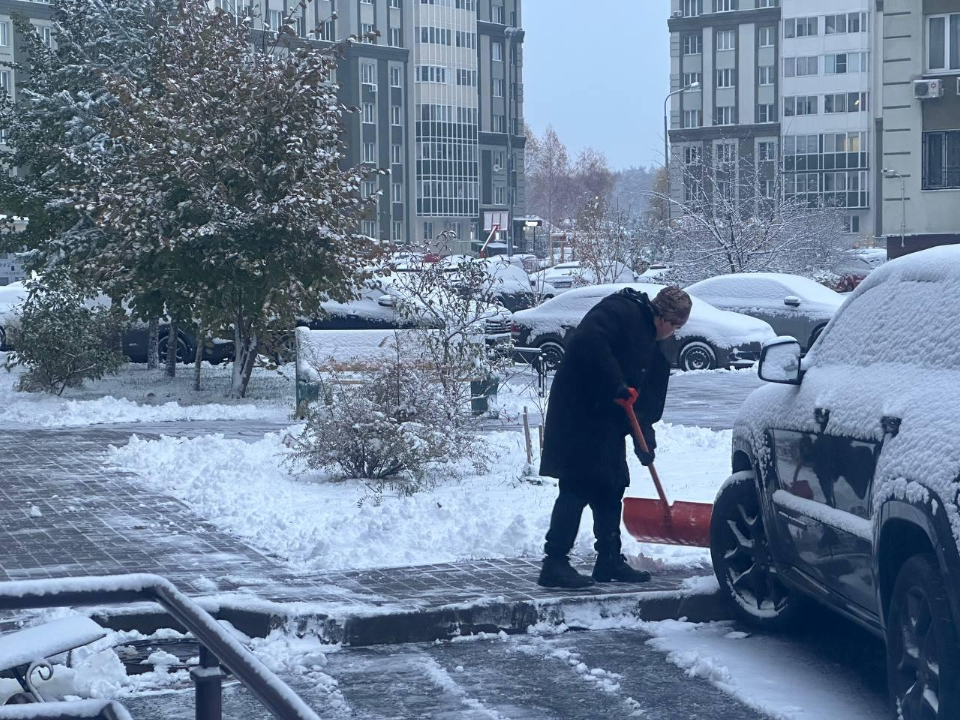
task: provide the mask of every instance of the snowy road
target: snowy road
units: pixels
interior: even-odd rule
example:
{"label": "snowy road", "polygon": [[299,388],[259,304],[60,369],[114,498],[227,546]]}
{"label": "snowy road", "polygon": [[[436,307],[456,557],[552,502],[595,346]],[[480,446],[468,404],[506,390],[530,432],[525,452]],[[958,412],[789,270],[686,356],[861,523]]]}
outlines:
{"label": "snowy road", "polygon": [[[755,636],[725,623],[701,625],[669,622],[558,635],[498,637],[464,642],[333,650],[307,655],[300,666],[286,648],[262,646],[258,654],[268,660],[283,656],[282,667],[275,667],[323,718],[400,719],[586,720],[637,717],[647,720],[718,718],[728,720],[829,718],[833,720],[873,720],[886,717],[881,647],[854,629],[818,615],[808,629],[792,636]],[[192,718],[191,692],[132,699],[127,703],[135,717],[148,720]],[[234,686],[226,691],[225,718],[266,718],[244,690]]]}

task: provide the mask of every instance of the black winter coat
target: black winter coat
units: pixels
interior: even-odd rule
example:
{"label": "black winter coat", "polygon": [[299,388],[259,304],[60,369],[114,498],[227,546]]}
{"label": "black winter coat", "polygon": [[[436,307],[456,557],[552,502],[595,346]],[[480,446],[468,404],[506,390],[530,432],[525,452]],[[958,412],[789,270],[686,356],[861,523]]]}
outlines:
{"label": "black winter coat", "polygon": [[578,328],[571,333],[564,358],[552,384],[546,420],[540,474],[563,479],[568,485],[588,493],[607,489],[616,490],[629,485],[624,438],[631,432],[623,409],[613,401],[620,383],[638,389],[639,399],[635,407],[647,440],[653,448],[656,444],[652,424],[661,419],[671,367],[657,344],[653,310],[645,294],[628,289],[605,298],[585,315]]}

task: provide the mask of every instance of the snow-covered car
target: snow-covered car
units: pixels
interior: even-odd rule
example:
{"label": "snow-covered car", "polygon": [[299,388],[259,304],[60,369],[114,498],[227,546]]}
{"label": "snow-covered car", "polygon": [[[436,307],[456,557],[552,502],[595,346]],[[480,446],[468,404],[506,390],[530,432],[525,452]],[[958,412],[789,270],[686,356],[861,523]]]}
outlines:
{"label": "snow-covered car", "polygon": [[11,323],[15,322],[17,309],[26,300],[28,292],[22,282],[16,282],[0,287],[0,350],[6,350],[11,349],[8,344],[7,335]]}
{"label": "snow-covered car", "polygon": [[845,300],[844,296],[809,279],[795,275],[775,273],[741,273],[714,277],[694,284],[686,288],[691,295],[705,300],[718,308],[751,316],[768,322],[777,334],[796,338],[805,352],[809,349]]}
{"label": "snow-covered car", "polygon": [[594,270],[583,266],[580,261],[573,261],[558,264],[530,275],[531,281],[536,286],[542,283],[549,283],[558,295],[572,289],[600,283],[610,284],[635,282],[637,278],[634,272],[624,264],[615,261],[599,278]]}
{"label": "snow-covered car", "polygon": [[485,259],[478,259],[462,256],[451,256],[440,261],[453,273],[457,273],[457,268],[466,263],[476,263],[481,265],[488,278],[484,292],[487,299],[498,302],[511,312],[535,307],[542,299],[555,296],[556,290],[547,283],[534,287],[527,273],[515,262],[506,256],[496,256]]}
{"label": "snow-covered car", "polygon": [[[397,310],[398,304],[411,298],[404,288],[403,272],[389,277],[376,277],[365,282],[354,299],[344,302],[329,300],[321,303],[321,313],[315,318],[301,320],[299,324],[314,330],[377,330],[410,327],[412,323]],[[510,311],[491,303],[477,307],[474,317],[483,322],[485,339],[491,346],[511,340],[511,316]],[[429,313],[425,312],[420,320],[429,325]]]}
{"label": "snow-covered car", "polygon": [[[743,315],[719,310],[699,298],[693,298],[693,306],[689,320],[674,336],[661,342],[661,348],[673,367],[689,370],[697,370],[749,366],[759,358],[762,343],[777,337],[768,323]],[[515,347],[538,348],[544,367],[555,368],[562,361],[567,334],[576,328],[586,313],[607,296],[628,287],[647,293],[652,299],[663,286],[648,284],[607,284],[574,289],[546,302],[536,308],[513,314],[513,334]]]}
{"label": "snow-covered car", "polygon": [[735,615],[756,625],[774,627],[790,623],[802,612],[802,601],[811,597],[886,639],[888,675],[894,717],[910,720],[960,718],[960,425],[960,247],[941,247],[902,257],[878,268],[855,290],[805,358],[793,338],[781,338],[765,347],[759,365],[759,377],[771,383],[753,392],[742,407],[733,430],[732,475],[718,493],[711,523],[711,551],[716,575]]}

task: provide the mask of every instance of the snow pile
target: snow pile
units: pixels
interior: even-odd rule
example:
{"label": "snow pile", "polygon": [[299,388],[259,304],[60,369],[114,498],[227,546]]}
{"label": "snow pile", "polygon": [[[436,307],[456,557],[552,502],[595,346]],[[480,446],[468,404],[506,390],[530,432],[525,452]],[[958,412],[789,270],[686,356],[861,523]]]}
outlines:
{"label": "snow pile", "polygon": [[[522,433],[498,432],[484,437],[499,457],[492,472],[477,477],[465,462],[460,479],[449,479],[432,490],[405,497],[386,491],[380,496],[360,482],[330,482],[318,475],[299,476],[290,462],[292,452],[275,433],[253,444],[212,435],[190,439],[165,437],[156,442],[133,438],[127,446],[112,449],[109,460],[115,465],[142,476],[144,484],[156,491],[176,497],[220,528],[286,560],[300,571],[338,570],[440,563],[472,558],[539,557],[557,491],[551,480],[538,485],[520,481],[526,461]],[[658,464],[670,498],[711,502],[729,467],[730,433],[663,424],[659,430]],[[638,564],[656,569],[665,564],[700,565],[708,561],[707,551],[701,549],[640,544],[623,531],[625,553],[640,557]],[[631,452],[629,460],[634,483],[628,493],[654,498],[653,485]],[[575,554],[592,554],[592,515],[585,511]]]}
{"label": "snow pile", "polygon": [[[943,247],[888,262],[872,273],[854,292],[805,361],[806,373],[800,387],[775,385],[760,388],[746,400],[735,426],[735,440],[749,442],[762,462],[769,452],[763,432],[770,427],[789,428],[811,433],[820,432],[814,415],[817,408],[830,410],[828,434],[883,444],[875,475],[873,511],[893,497],[921,504],[939,499],[947,513],[956,539],[960,544],[960,516],[954,501],[960,488],[960,445],[955,441],[960,432],[956,409],[960,406],[960,284],[960,247]],[[901,419],[898,435],[884,437],[884,417]],[[930,490],[926,496],[916,485]]]}
{"label": "snow pile", "polygon": [[[647,294],[652,300],[663,286],[651,284],[616,285],[602,285],[572,290],[546,302],[536,308],[515,313],[513,322],[531,329],[529,341],[533,342],[538,338],[548,334],[564,335],[565,326],[576,327],[586,314],[591,309],[605,297],[628,287]],[[693,306],[689,320],[676,334],[676,339],[682,344],[686,339],[699,338],[706,340],[718,348],[730,348],[751,343],[763,343],[773,339],[776,335],[766,322],[741,314],[720,310],[698,297],[693,297]]]}

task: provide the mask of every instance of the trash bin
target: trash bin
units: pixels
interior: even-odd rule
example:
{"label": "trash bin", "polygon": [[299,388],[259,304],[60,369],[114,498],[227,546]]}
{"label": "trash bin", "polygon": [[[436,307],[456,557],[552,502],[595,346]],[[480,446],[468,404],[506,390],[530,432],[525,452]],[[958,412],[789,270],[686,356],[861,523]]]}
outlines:
{"label": "trash bin", "polygon": [[489,411],[489,398],[496,397],[499,385],[499,378],[495,376],[488,376],[486,379],[471,381],[470,385],[471,391],[471,409],[474,415],[481,415]]}

